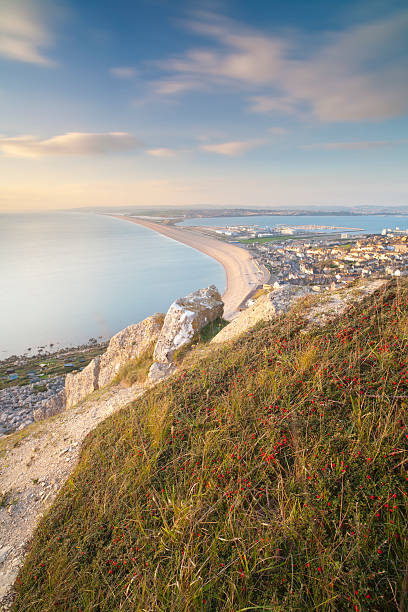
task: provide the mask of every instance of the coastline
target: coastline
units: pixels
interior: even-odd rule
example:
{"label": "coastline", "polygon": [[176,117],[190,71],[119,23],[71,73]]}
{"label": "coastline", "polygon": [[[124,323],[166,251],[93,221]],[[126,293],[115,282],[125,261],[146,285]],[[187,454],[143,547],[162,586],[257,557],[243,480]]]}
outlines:
{"label": "coastline", "polygon": [[215,239],[201,233],[199,231],[164,225],[143,219],[120,215],[108,215],[116,218],[138,224],[195,249],[217,260],[224,268],[226,275],[226,289],[223,295],[224,307],[224,318],[230,321],[238,315],[243,304],[256,290],[260,286],[268,281],[269,273],[266,269],[259,265],[247,250]]}

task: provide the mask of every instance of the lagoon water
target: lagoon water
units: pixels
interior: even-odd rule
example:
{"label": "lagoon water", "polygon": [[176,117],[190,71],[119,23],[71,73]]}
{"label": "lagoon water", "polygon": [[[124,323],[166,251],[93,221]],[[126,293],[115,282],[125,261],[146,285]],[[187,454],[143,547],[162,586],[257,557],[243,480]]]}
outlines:
{"label": "lagoon water", "polygon": [[[180,223],[179,225],[190,226],[221,226],[219,227],[238,225],[258,225],[262,227],[273,227],[279,225],[313,225],[332,226],[348,228],[357,228],[361,229],[363,233],[381,233],[382,228],[389,228],[393,229],[397,226],[401,229],[408,229],[408,216],[396,215],[321,215],[311,216],[301,215],[297,216],[293,215],[253,215],[255,216],[235,217],[221,217],[193,219],[189,219]],[[347,232],[347,228],[342,231]]]}
{"label": "lagoon water", "polygon": [[92,337],[108,338],[128,325],[139,321],[155,312],[165,312],[174,299],[211,284],[216,284],[222,293],[225,289],[225,273],[223,267],[213,259],[191,248],[135,224],[101,214],[65,213],[0,214],[0,359],[41,346],[74,346],[88,341]]}

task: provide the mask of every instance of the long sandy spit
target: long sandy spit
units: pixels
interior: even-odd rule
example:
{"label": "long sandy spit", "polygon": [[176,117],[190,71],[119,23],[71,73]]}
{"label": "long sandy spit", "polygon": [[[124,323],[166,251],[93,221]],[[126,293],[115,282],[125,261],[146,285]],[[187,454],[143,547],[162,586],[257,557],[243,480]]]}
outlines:
{"label": "long sandy spit", "polygon": [[226,290],[223,295],[224,307],[224,318],[231,321],[241,310],[245,302],[254,292],[258,288],[269,280],[269,272],[253,258],[247,250],[208,236],[194,229],[181,228],[123,215],[110,215],[116,218],[136,223],[202,252],[216,260],[223,265],[226,273]]}

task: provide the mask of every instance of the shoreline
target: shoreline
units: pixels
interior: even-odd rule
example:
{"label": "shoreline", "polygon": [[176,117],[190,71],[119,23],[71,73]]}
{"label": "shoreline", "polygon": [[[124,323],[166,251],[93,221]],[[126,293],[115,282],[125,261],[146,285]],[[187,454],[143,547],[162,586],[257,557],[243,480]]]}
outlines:
{"label": "shoreline", "polygon": [[224,303],[224,318],[230,321],[238,315],[243,304],[261,285],[269,280],[269,273],[266,268],[261,267],[247,250],[218,240],[207,236],[195,230],[183,229],[169,225],[164,225],[143,219],[122,215],[108,215],[118,219],[138,224],[197,250],[213,258],[223,266],[226,274],[226,289],[222,296]]}

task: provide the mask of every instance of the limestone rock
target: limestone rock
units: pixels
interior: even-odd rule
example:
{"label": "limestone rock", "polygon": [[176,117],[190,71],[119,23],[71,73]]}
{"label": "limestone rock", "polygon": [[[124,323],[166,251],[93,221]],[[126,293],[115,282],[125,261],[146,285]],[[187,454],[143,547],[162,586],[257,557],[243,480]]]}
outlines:
{"label": "limestone rock", "polygon": [[33,411],[34,420],[38,421],[62,412],[66,409],[66,396],[65,389],[63,389],[57,393],[44,402],[42,406],[37,409]]}
{"label": "limestone rock", "polygon": [[201,289],[175,301],[170,307],[165,317],[163,326],[154,350],[153,358],[155,362],[151,367],[149,373],[149,381],[155,383],[167,377],[174,372],[173,355],[178,349],[191,342],[196,332],[223,315],[224,304],[216,287],[213,285],[205,289]]}
{"label": "limestone rock", "polygon": [[177,299],[170,307],[166,315],[162,329],[155,348],[153,356],[154,360],[163,363],[171,361],[175,351],[191,341],[195,333],[207,324],[222,316],[224,306],[220,295],[216,287],[213,285],[207,288],[199,290],[188,295],[186,297]]}
{"label": "limestone rock", "polygon": [[106,351],[100,358],[98,381],[99,388],[109,384],[116,376],[120,368],[128,362],[142,355],[152,344],[156,343],[163,325],[165,315],[161,313],[157,313],[136,324],[130,325],[111,338]]}
{"label": "limestone rock", "polygon": [[150,383],[155,384],[169,377],[176,370],[176,366],[172,363],[164,363],[154,362],[150,368],[148,377]]}
{"label": "limestone rock", "polygon": [[220,343],[237,338],[242,334],[255,326],[258,322],[271,320],[283,313],[287,312],[295,301],[304,296],[310,291],[305,287],[290,285],[285,285],[257,299],[254,305],[243,311],[216,335],[211,341],[211,343]]}
{"label": "limestone rock", "polygon": [[65,381],[66,401],[67,410],[76,404],[98,388],[98,381],[100,361],[100,357],[96,357],[80,372],[67,374]]}
{"label": "limestone rock", "polygon": [[330,292],[329,295],[325,295],[315,303],[307,313],[305,317],[306,321],[311,325],[323,326],[332,320],[340,316],[354,303],[361,301],[365,297],[372,294],[385,286],[387,281],[384,279],[377,279],[375,280],[362,280],[356,285],[352,287],[347,287]]}
{"label": "limestone rock", "polygon": [[164,314],[157,313],[140,322],[129,326],[112,337],[105,353],[94,359],[80,372],[73,374],[67,374],[65,382],[66,400],[66,405],[69,409],[94,391],[103,387],[111,382],[116,376],[120,368],[131,360],[140,356],[153,344],[157,341],[164,321]]}

